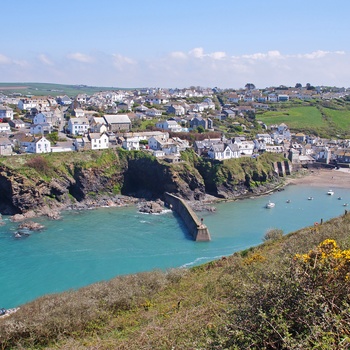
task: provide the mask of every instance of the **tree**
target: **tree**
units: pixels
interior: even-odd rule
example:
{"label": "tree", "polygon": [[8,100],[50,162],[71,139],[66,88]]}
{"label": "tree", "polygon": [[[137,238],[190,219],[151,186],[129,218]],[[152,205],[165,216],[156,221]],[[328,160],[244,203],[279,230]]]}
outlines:
{"label": "tree", "polygon": [[252,83],[247,83],[245,86],[246,89],[249,90],[254,90],[255,89],[255,85]]}
{"label": "tree", "polygon": [[197,128],[197,132],[200,133],[204,133],[205,132],[205,128],[201,125],[200,124]]}
{"label": "tree", "polygon": [[301,83],[297,83],[295,86],[295,88],[302,88],[302,84]]}

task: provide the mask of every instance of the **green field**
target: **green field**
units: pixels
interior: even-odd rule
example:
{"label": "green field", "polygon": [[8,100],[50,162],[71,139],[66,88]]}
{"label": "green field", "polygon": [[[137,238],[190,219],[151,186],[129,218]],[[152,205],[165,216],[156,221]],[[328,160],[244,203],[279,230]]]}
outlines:
{"label": "green field", "polygon": [[0,83],[0,93],[8,94],[13,93],[19,93],[24,96],[29,95],[42,96],[49,95],[54,97],[62,95],[67,95],[73,97],[79,94],[86,94],[90,95],[100,91],[116,90],[120,90],[122,88],[112,87],[101,87],[81,85],[65,85],[61,84],[39,83]]}
{"label": "green field", "polygon": [[270,126],[276,124],[278,125],[284,123],[294,132],[301,132],[314,134],[323,137],[336,137],[337,135],[348,136],[350,132],[350,111],[344,110],[338,110],[327,108],[311,106],[306,106],[302,107],[293,107],[286,109],[275,111],[268,111],[262,114],[256,116],[256,119],[261,121]]}

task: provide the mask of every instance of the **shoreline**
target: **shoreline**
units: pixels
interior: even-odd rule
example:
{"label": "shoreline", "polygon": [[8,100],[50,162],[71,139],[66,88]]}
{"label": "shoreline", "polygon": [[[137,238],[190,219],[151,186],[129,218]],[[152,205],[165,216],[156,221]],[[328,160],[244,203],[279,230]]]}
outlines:
{"label": "shoreline", "polygon": [[314,187],[328,187],[329,189],[338,188],[343,188],[350,189],[350,169],[341,168],[343,169],[322,169],[308,170],[301,175],[297,174],[296,177],[291,176],[291,177],[286,179],[285,185],[306,185]]}
{"label": "shoreline", "polygon": [[[284,189],[284,187],[292,185],[306,185],[314,187],[322,187],[330,189],[339,188],[343,188],[350,189],[350,168],[342,168],[340,169],[322,169],[308,170],[304,169],[302,172],[298,172],[286,178],[281,178],[279,183],[263,192],[253,193],[247,193],[229,198],[219,198],[209,194],[206,194],[204,199],[199,201],[187,201],[191,208],[197,211],[208,210],[215,211],[214,205],[217,203],[229,202],[254,197],[260,197]],[[118,195],[113,197],[102,196],[101,198],[89,199],[81,203],[76,203],[65,206],[58,206],[55,208],[41,208],[39,211],[31,210],[23,214],[16,214],[10,217],[12,222],[20,222],[29,219],[45,216],[54,220],[61,219],[61,212],[72,210],[82,210],[95,209],[105,207],[122,207],[136,205],[140,202],[140,198],[122,195]],[[147,202],[153,202],[156,200],[151,200]]]}

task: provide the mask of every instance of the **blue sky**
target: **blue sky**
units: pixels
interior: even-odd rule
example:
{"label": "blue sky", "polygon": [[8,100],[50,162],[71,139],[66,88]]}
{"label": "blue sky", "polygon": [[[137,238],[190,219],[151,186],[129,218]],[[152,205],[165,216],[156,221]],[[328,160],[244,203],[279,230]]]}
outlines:
{"label": "blue sky", "polygon": [[292,1],[262,0],[148,0],[121,1],[117,0],[63,0],[59,1],[43,0],[4,0],[1,6],[0,82],[42,82],[121,87],[186,87],[199,85],[204,87],[239,88],[250,82],[261,88],[273,85],[293,86],[297,83],[350,87],[350,75],[350,0],[296,0]]}

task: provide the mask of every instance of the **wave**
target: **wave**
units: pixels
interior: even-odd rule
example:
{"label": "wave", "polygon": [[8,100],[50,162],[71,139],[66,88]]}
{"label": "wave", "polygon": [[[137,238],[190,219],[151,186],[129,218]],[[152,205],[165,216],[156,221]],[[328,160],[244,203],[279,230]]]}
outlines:
{"label": "wave", "polygon": [[225,255],[218,255],[220,256],[208,257],[201,257],[197,258],[193,261],[188,263],[183,264],[180,268],[185,268],[197,265],[199,263],[204,261],[206,262],[210,261],[217,260],[223,257]]}

